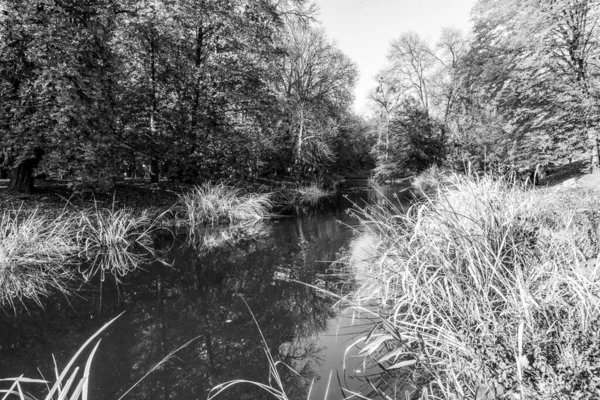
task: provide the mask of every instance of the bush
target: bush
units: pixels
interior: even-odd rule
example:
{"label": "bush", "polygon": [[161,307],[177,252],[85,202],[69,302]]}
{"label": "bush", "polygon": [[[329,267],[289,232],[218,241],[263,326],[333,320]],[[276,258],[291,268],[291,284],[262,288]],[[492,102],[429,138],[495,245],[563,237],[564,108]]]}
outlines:
{"label": "bush", "polygon": [[486,177],[478,179],[455,176],[450,176],[437,192],[412,208],[406,216],[400,210],[378,207],[365,208],[357,213],[365,230],[379,237],[375,260],[370,265],[368,279],[353,295],[353,301],[365,308],[379,303],[377,311],[383,321],[365,339],[366,344],[362,351],[394,377],[383,390],[398,388],[408,379],[418,395],[427,398],[500,398],[573,399],[596,398],[600,392],[600,315],[599,302],[600,286],[597,272],[590,274],[582,272],[586,264],[573,236],[572,218],[574,211],[565,208],[562,193],[524,190],[520,185]]}

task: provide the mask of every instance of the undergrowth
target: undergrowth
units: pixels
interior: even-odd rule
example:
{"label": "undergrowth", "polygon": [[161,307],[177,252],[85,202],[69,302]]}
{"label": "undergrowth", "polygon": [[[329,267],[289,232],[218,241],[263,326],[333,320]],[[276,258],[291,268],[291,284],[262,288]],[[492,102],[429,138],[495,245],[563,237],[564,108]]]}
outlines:
{"label": "undergrowth", "polygon": [[565,208],[564,193],[528,190],[517,184],[485,177],[473,178],[450,175],[435,193],[424,198],[406,214],[392,207],[372,206],[356,211],[364,230],[380,239],[367,271],[369,277],[349,300],[358,307],[368,308],[376,303],[381,321],[361,342],[368,357],[365,362],[378,363],[396,378],[380,389],[382,393],[392,391],[399,382],[409,382],[415,388],[413,398],[441,399],[486,398],[573,399],[591,399],[600,396],[600,282],[597,266],[591,274],[582,272],[586,263],[573,235],[573,216],[576,210]]}

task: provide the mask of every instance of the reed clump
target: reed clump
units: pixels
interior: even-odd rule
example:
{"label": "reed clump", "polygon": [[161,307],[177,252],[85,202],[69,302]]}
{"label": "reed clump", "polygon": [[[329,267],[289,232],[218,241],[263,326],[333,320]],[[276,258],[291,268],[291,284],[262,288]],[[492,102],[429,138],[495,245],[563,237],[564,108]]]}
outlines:
{"label": "reed clump", "polygon": [[388,387],[377,388],[383,392],[412,385],[415,398],[475,399],[516,398],[547,399],[594,398],[600,394],[600,281],[597,267],[592,273],[583,273],[586,261],[577,245],[573,223],[574,208],[565,209],[564,195],[558,192],[529,190],[517,184],[485,176],[481,178],[450,175],[434,194],[427,196],[406,214],[388,207],[368,207],[356,212],[365,230],[380,239],[369,267],[368,278],[351,299],[357,307],[372,310],[374,304],[382,321],[361,341],[368,362],[379,363],[394,379],[387,379]]}
{"label": "reed clump", "polygon": [[301,186],[296,189],[294,195],[293,203],[297,204],[301,204],[314,205],[318,203],[323,199],[332,195],[334,192],[330,190],[324,188],[322,183],[317,181],[305,186]]}
{"label": "reed clump", "polygon": [[192,190],[179,196],[179,203],[177,207],[182,214],[189,228],[195,230],[206,224],[232,223],[264,219],[269,217],[269,212],[273,205],[269,194],[245,193],[241,190],[221,183],[215,184],[209,182],[196,187]]}
{"label": "reed clump", "polygon": [[71,258],[77,254],[77,245],[73,238],[74,220],[63,213],[57,217],[44,216],[36,209],[29,211],[17,209],[4,211],[0,216],[0,309],[7,306],[14,308],[16,300],[21,301],[27,299],[32,300],[41,305],[41,298],[56,290],[64,292],[68,292],[68,283],[72,277],[71,271],[68,267]]}
{"label": "reed clump", "polygon": [[107,272],[111,273],[117,280],[137,268],[149,259],[157,259],[153,246],[153,234],[158,228],[159,217],[153,218],[145,211],[137,213],[130,209],[99,208],[96,203],[94,208],[80,213],[77,223],[76,238],[79,248],[79,255],[84,261],[80,271],[84,279],[88,280],[99,272],[103,281]]}

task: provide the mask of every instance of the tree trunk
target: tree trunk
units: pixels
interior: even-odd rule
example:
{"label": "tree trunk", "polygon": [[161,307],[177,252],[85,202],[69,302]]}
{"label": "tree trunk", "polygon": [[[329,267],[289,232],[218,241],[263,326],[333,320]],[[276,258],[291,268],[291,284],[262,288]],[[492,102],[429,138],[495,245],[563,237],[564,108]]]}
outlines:
{"label": "tree trunk", "polygon": [[587,133],[588,137],[589,146],[591,151],[591,162],[592,170],[597,170],[600,166],[600,154],[598,146],[598,133],[595,128],[590,128]]}
{"label": "tree trunk", "polygon": [[157,158],[153,157],[152,156],[150,163],[150,182],[153,183],[158,183],[159,181],[159,163]]}
{"label": "tree trunk", "polygon": [[43,149],[36,148],[34,151],[34,157],[26,159],[11,169],[10,180],[7,189],[30,194],[35,190],[34,185],[33,170],[39,163],[44,153]]}

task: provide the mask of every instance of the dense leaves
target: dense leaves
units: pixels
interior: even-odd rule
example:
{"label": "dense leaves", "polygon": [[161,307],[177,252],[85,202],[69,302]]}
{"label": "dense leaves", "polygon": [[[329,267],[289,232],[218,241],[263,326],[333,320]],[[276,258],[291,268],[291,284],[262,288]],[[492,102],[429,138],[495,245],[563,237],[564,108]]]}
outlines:
{"label": "dense leaves", "polygon": [[314,8],[303,0],[246,2],[242,0],[152,0],[92,0],[84,2],[49,0],[5,0],[0,11],[0,92],[3,102],[0,112],[0,138],[3,167],[11,168],[13,189],[28,191],[33,189],[32,170],[108,189],[122,176],[148,173],[154,182],[161,176],[191,181],[225,178],[241,178],[278,171],[288,173],[291,165],[301,163],[326,172],[332,167],[337,157],[333,144],[347,116],[356,75],[355,65],[329,41],[323,31],[312,22]]}
{"label": "dense leaves", "polygon": [[[377,149],[381,166],[385,165],[392,150],[394,119],[405,100],[414,102],[440,126],[439,141],[445,144],[446,162],[451,166],[474,165],[476,169],[500,166],[511,169],[531,168],[539,163],[556,162],[561,163],[591,157],[598,166],[598,125],[600,121],[598,84],[600,51],[598,25],[600,14],[600,3],[596,0],[555,0],[551,1],[529,0],[478,0],[473,11],[473,30],[468,38],[455,29],[443,29],[437,45],[433,47],[415,33],[404,33],[391,43],[387,65],[381,72],[377,88],[372,97],[378,119],[379,139]],[[417,137],[421,126],[416,123],[409,127],[404,126],[402,143],[406,144],[412,131]],[[425,151],[427,146],[414,141],[415,151]],[[408,167],[401,163],[394,168]]]}

